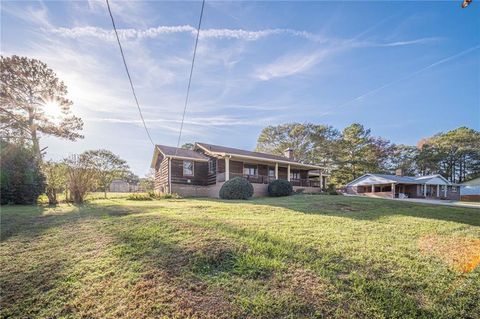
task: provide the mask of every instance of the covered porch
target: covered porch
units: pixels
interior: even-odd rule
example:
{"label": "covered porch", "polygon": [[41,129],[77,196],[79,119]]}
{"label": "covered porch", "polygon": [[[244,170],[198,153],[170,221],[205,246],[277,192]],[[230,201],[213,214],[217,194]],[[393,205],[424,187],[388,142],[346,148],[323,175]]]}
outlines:
{"label": "covered porch", "polygon": [[280,179],[291,181],[292,186],[321,188],[325,187],[326,177],[321,167],[312,165],[296,163],[290,163],[275,161],[277,162],[248,159],[240,157],[231,156],[217,159],[217,174],[216,178],[217,182],[224,182],[234,177],[244,177],[252,183],[261,184],[267,184],[273,180]]}

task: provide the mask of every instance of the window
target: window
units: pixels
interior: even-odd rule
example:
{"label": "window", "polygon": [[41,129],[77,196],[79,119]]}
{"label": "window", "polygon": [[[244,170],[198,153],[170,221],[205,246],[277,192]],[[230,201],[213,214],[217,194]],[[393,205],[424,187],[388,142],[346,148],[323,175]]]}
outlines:
{"label": "window", "polygon": [[244,175],[253,176],[259,175],[258,174],[258,170],[256,165],[244,165],[244,170],[243,168]]}
{"label": "window", "polygon": [[193,176],[194,174],[194,165],[193,161],[183,161],[183,175],[186,176]]}
{"label": "window", "polygon": [[453,193],[457,193],[457,187],[456,186],[452,186],[451,188],[451,192]]}
{"label": "window", "polygon": [[290,179],[294,179],[295,180],[300,179],[300,172],[296,171],[292,172],[290,174]]}
{"label": "window", "polygon": [[208,163],[208,173],[211,174],[215,173],[216,167],[215,167],[216,165],[215,160],[210,160]]}
{"label": "window", "polygon": [[275,168],[269,167],[268,170],[268,176],[271,177],[275,177]]}

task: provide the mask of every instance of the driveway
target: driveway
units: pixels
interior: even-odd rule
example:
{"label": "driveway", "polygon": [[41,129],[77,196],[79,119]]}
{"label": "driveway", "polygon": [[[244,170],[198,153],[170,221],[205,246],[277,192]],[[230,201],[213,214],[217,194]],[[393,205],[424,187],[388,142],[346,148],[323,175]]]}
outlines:
{"label": "driveway", "polygon": [[401,199],[395,198],[397,199],[391,199],[393,200],[406,201],[420,203],[439,205],[453,206],[460,207],[465,207],[476,208],[480,209],[480,202],[466,202],[447,200],[422,199],[406,198],[408,199]]}

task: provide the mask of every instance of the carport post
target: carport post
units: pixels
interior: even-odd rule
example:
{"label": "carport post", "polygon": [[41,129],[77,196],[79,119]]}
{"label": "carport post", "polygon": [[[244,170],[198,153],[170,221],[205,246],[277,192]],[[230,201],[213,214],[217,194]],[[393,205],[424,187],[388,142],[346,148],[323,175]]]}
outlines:
{"label": "carport post", "polygon": [[424,189],[424,194],[423,194],[426,199],[427,191],[427,184],[424,184],[424,188],[423,191]]}
{"label": "carport post", "polygon": [[393,183],[391,184],[392,194],[392,198],[395,198],[395,183]]}
{"label": "carport post", "polygon": [[374,193],[375,191],[375,187],[373,183],[371,187],[371,192]]}
{"label": "carport post", "polygon": [[437,193],[436,191],[437,195],[436,193],[437,197],[440,197],[439,192],[440,194],[440,185],[437,185]]}
{"label": "carport post", "polygon": [[444,197],[447,198],[447,189],[448,185],[445,185],[444,192]]}

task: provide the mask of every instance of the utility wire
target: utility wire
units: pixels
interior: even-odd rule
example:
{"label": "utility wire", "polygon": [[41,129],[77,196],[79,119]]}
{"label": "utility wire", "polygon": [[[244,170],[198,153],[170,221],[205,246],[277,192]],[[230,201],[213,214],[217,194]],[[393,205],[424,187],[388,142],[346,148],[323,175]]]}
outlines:
{"label": "utility wire", "polygon": [[184,122],[189,96],[194,66],[196,54],[201,26],[203,15],[204,10],[205,0],[203,0],[200,15],[199,20],[196,37],[193,53],[192,61],[191,66],[189,78],[186,95],[181,123],[177,145],[175,151],[175,156],[177,155],[178,147],[179,149],[181,139]]}
{"label": "utility wire", "polygon": [[[123,61],[124,66],[127,74],[132,92],[138,109],[139,113],[141,119],[147,135],[151,143],[155,146],[155,145],[147,127],[143,116],[141,108],[139,104],[138,100],[133,83],[131,77],[126,61],[122,47],[116,27],[115,23],[109,3],[109,0],[106,0],[106,2],[109,13],[114,31],[118,44]],[[198,40],[198,35],[197,38]]]}

